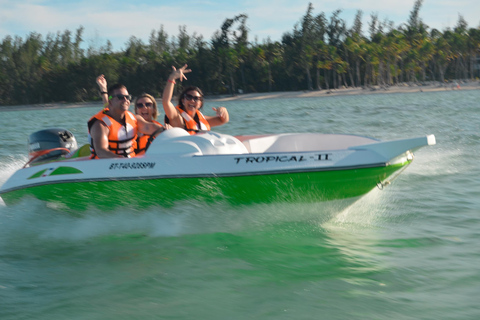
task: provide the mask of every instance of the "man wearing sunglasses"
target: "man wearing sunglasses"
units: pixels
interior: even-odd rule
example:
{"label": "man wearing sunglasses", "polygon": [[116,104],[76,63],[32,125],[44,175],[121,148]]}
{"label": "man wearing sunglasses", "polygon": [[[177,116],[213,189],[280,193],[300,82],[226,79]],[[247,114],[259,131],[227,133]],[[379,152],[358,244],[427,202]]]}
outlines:
{"label": "man wearing sunglasses", "polygon": [[179,103],[176,107],[171,101],[175,84],[177,79],[181,80],[186,79],[185,74],[192,71],[187,68],[187,64],[177,70],[175,66],[167,81],[164,91],[162,101],[165,113],[165,123],[169,123],[171,126],[183,128],[193,135],[200,131],[208,130],[212,127],[222,125],[229,121],[229,115],[226,107],[212,108],[216,113],[216,116],[205,116],[199,111],[203,106],[203,92],[197,87],[186,87],[179,97]]}
{"label": "man wearing sunglasses", "polygon": [[166,129],[157,123],[145,121],[140,115],[135,115],[129,111],[130,102],[132,98],[124,85],[118,84],[111,87],[108,92],[109,99],[107,107],[95,115],[88,121],[88,125],[91,155],[92,159],[104,158],[127,157],[135,157],[134,147],[138,132],[150,135],[157,135]]}

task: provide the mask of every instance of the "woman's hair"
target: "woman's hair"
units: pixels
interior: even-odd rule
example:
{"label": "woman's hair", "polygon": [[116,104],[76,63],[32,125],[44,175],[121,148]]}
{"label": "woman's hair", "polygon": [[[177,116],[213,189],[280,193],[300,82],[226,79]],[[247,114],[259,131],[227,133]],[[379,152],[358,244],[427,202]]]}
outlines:
{"label": "woman's hair", "polygon": [[157,103],[154,97],[151,95],[147,93],[142,93],[142,94],[137,97],[136,97],[134,105],[135,114],[137,114],[137,103],[139,99],[144,98],[148,98],[152,101],[153,105],[153,110],[152,117],[155,121],[157,119],[158,113]]}
{"label": "woman's hair", "polygon": [[[190,87],[186,87],[179,96],[179,104],[182,109],[186,109],[185,108],[182,101],[185,96],[186,93],[190,91],[197,91],[203,99],[204,95],[201,89],[195,86],[188,86]],[[202,99],[200,109],[203,108],[203,101]]]}

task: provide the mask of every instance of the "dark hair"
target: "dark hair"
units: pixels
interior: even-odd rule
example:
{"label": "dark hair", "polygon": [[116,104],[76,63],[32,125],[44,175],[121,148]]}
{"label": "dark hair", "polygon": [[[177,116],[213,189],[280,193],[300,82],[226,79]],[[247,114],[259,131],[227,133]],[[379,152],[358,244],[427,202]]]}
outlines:
{"label": "dark hair", "polygon": [[108,96],[112,96],[113,92],[116,90],[125,88],[126,89],[127,89],[125,85],[117,83],[118,84],[115,84],[108,89]]}
{"label": "dark hair", "polygon": [[[186,87],[179,96],[179,104],[181,108],[185,110],[185,108],[182,102],[182,100],[185,96],[186,93],[190,91],[195,91],[199,93],[201,97],[204,97],[204,95],[201,89],[195,86],[188,86],[190,87]],[[203,108],[203,101],[202,99],[200,109]]]}

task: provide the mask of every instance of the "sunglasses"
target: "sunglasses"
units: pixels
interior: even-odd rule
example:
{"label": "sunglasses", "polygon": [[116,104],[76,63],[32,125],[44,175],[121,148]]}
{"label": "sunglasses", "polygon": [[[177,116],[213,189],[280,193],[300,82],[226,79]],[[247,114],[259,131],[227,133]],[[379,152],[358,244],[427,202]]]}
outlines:
{"label": "sunglasses", "polygon": [[147,102],[149,103],[137,103],[136,106],[138,108],[144,108],[142,107],[151,108],[153,105],[153,103]]}
{"label": "sunglasses", "polygon": [[122,100],[126,98],[129,102],[132,98],[132,96],[130,95],[116,94],[111,96],[113,97],[112,98],[116,97],[118,100]]}
{"label": "sunglasses", "polygon": [[187,101],[191,101],[193,100],[195,102],[199,101],[203,101],[203,97],[195,96],[193,96],[189,94],[185,94],[184,97]]}

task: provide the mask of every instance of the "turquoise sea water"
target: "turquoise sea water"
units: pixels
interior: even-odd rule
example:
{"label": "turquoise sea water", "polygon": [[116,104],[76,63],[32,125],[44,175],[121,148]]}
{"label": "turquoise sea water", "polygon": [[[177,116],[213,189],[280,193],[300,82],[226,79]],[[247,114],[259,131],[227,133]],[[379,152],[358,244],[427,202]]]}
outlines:
{"label": "turquoise sea water", "polygon": [[[207,101],[205,113],[209,114],[212,106],[225,105],[229,110],[231,122],[217,130],[232,135],[290,132],[352,133],[387,140],[435,134],[437,145],[419,150],[413,163],[385,190],[376,189],[330,219],[324,219],[326,210],[335,210],[335,205],[326,203],[233,206],[222,203],[182,202],[171,208],[153,207],[145,211],[130,206],[109,214],[93,210],[77,215],[72,215],[34,199],[28,199],[10,208],[0,202],[0,320],[18,319],[476,319],[480,318],[480,149],[480,90],[422,93],[390,94],[220,102]],[[86,143],[86,120],[99,109],[99,104],[76,108],[0,112],[0,184],[27,160],[27,136],[34,131],[54,126],[64,127],[72,131],[80,144]]]}

